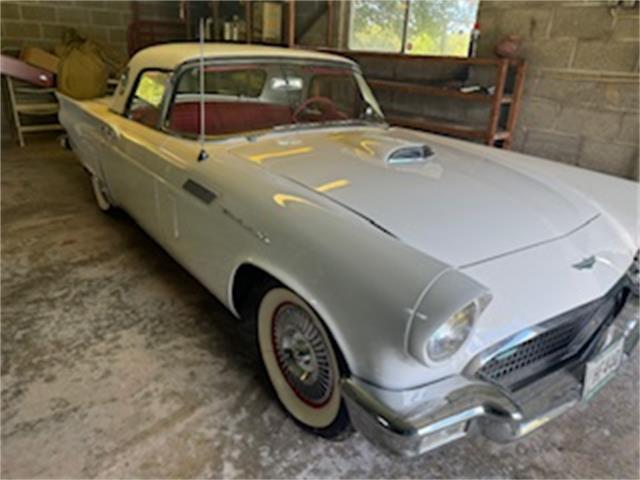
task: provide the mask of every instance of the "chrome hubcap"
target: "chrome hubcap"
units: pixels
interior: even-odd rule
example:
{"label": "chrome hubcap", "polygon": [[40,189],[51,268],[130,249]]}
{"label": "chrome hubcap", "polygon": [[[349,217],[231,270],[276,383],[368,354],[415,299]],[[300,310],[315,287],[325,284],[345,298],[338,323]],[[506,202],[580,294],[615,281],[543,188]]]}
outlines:
{"label": "chrome hubcap", "polygon": [[314,406],[320,406],[327,402],[331,396],[334,376],[330,363],[330,358],[323,335],[310,316],[303,308],[293,304],[282,304],[276,311],[273,319],[272,330],[272,337],[274,349],[279,367],[285,378],[298,397],[307,403]]}

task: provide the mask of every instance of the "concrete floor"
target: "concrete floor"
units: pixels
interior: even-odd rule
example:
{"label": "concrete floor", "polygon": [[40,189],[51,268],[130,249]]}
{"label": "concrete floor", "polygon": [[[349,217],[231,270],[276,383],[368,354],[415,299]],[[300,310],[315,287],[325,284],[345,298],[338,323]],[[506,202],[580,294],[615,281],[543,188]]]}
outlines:
{"label": "concrete floor", "polygon": [[406,460],[379,451],[357,434],[341,443],[328,442],[302,432],[285,416],[266,387],[250,344],[225,308],[188,275],[126,216],[106,217],[94,205],[87,177],[72,155],[50,141],[23,148],[2,148],[2,429],[1,474],[3,478],[140,477],[366,477],[639,478],[639,373],[637,353],[610,385],[586,407],[580,407],[527,438],[504,447],[473,437],[416,459]]}

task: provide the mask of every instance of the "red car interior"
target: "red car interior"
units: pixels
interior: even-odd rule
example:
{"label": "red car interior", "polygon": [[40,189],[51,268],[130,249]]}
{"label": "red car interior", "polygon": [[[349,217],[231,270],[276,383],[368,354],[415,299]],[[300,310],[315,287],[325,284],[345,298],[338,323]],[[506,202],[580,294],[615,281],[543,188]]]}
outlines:
{"label": "red car interior", "polygon": [[[270,128],[274,126],[292,123],[291,110],[287,105],[283,105],[255,102],[206,102],[205,107],[205,127],[207,135],[219,135]],[[198,134],[200,130],[200,110],[198,102],[176,103],[172,108],[169,117],[169,128],[175,132],[191,134]]]}

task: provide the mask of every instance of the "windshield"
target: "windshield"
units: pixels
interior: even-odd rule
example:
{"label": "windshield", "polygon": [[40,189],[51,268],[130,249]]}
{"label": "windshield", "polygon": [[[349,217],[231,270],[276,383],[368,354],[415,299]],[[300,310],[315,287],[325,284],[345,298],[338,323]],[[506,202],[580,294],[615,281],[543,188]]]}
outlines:
{"label": "windshield", "polygon": [[[207,136],[249,134],[265,130],[359,123],[364,122],[383,122],[383,116],[376,101],[361,75],[346,65],[320,64],[244,63],[240,64],[212,65],[205,67],[205,132]],[[184,71],[177,79],[177,83],[165,123],[165,128],[176,133],[192,136],[200,135],[200,67],[194,66]]]}

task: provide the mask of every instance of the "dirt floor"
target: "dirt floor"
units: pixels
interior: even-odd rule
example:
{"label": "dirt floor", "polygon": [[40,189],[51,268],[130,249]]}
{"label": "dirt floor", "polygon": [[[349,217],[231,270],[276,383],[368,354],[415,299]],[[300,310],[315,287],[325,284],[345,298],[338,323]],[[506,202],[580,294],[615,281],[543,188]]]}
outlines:
{"label": "dirt floor", "polygon": [[[517,443],[501,446],[480,438],[470,438],[410,461],[382,452],[357,434],[338,444],[305,434],[281,411],[262,377],[251,343],[227,310],[167,255],[125,215],[106,216],[94,206],[89,181],[73,154],[62,150],[53,140],[35,142],[23,149],[3,147],[1,163],[2,316],[1,321],[2,372],[1,474],[3,478],[140,477],[364,477],[639,478],[639,372],[637,352],[616,378],[588,405],[582,406]],[[626,310],[625,315],[637,314],[637,303]]]}

